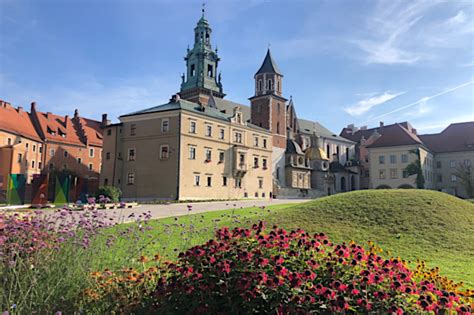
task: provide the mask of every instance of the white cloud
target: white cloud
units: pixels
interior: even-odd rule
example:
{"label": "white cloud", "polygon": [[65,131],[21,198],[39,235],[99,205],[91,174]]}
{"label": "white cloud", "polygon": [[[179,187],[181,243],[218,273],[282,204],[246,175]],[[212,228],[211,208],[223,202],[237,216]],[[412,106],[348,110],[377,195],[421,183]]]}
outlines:
{"label": "white cloud", "polygon": [[347,113],[353,116],[359,116],[367,112],[374,107],[380,105],[389,101],[405,93],[406,92],[394,93],[384,92],[384,93],[377,95],[369,97],[360,101],[355,104],[344,109]]}

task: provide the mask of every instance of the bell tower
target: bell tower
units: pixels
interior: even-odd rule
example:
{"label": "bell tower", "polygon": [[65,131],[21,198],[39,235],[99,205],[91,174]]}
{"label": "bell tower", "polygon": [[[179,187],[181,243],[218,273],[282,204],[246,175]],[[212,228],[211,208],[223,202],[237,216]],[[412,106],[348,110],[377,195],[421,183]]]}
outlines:
{"label": "bell tower", "polygon": [[286,125],[287,121],[286,116],[286,103],[287,99],[282,96],[282,81],[283,75],[279,69],[271,54],[269,48],[261,67],[254,76],[255,82],[255,91],[254,96],[250,97],[251,107],[251,123],[266,129],[273,133],[273,147],[286,148]]}
{"label": "bell tower", "polygon": [[187,70],[185,75],[183,72],[180,92],[181,98],[204,105],[208,103],[209,98],[211,94],[217,97],[223,98],[224,96],[221,80],[221,76],[217,69],[220,59],[217,54],[217,48],[213,49],[211,45],[211,38],[212,30],[205,16],[204,6],[202,10],[202,15],[197,24],[194,30],[194,45],[192,49],[188,47],[185,59]]}

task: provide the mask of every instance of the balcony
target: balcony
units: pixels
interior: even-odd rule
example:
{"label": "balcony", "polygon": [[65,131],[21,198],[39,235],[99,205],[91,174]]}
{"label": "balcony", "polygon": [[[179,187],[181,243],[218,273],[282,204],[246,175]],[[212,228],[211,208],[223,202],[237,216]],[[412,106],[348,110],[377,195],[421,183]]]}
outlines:
{"label": "balcony", "polygon": [[247,172],[247,165],[244,163],[235,163],[233,171],[234,177],[243,177]]}

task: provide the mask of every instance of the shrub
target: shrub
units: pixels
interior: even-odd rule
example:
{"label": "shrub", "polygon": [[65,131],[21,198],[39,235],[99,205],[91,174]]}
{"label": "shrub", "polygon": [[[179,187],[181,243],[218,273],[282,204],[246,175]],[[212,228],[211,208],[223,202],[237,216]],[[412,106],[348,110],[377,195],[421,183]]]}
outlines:
{"label": "shrub", "polygon": [[[216,239],[190,249],[179,255],[178,262],[166,262],[154,270],[133,274],[131,289],[119,290],[108,290],[107,285],[116,274],[107,279],[107,274],[99,283],[98,289],[96,299],[110,299],[110,292],[122,297],[122,312],[177,314],[239,314],[262,313],[290,314],[325,313],[363,313],[386,314],[420,313],[427,312],[469,314],[473,291],[460,292],[460,286],[440,276],[436,269],[429,271],[421,262],[415,270],[410,269],[407,263],[399,258],[384,259],[376,254],[374,249],[368,251],[354,243],[334,245],[324,233],[311,235],[300,229],[291,232],[275,227],[267,234],[264,230],[264,224],[260,223],[251,229],[236,228],[231,231],[227,228],[217,230]],[[151,292],[149,288],[142,285],[141,279],[152,279],[156,289]],[[129,277],[126,284],[129,288]]]}
{"label": "shrub", "polygon": [[100,196],[107,197],[113,202],[119,202],[120,198],[122,193],[120,189],[116,187],[112,186],[100,186],[97,192],[97,197],[101,198],[100,197]]}

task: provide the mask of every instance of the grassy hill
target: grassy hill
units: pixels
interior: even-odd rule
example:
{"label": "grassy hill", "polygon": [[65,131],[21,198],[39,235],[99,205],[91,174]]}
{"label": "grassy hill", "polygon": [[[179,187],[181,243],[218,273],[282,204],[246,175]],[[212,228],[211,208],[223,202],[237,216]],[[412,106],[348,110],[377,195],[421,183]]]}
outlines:
{"label": "grassy hill", "polygon": [[439,266],[444,274],[458,281],[464,280],[469,286],[474,287],[474,205],[444,193],[425,190],[368,190],[340,194],[315,200],[307,203],[296,205],[273,214],[266,220],[288,228],[301,227],[312,232],[320,231],[328,234],[335,241],[344,241],[353,240],[362,244],[370,240],[392,254],[409,260],[424,259],[430,266]]}

